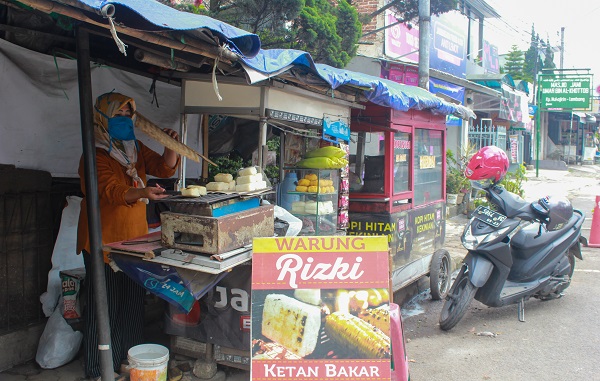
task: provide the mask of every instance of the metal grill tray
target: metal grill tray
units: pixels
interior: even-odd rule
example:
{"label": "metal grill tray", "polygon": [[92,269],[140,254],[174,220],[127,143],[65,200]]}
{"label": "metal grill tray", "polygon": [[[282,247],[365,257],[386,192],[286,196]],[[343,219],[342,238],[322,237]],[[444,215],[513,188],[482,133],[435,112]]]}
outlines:
{"label": "metal grill tray", "polygon": [[[215,216],[214,211],[219,208],[229,208],[229,213],[244,210],[252,206],[259,206],[258,202],[253,203],[247,201],[251,199],[256,200],[259,196],[274,192],[270,188],[249,192],[231,192],[225,193],[217,192],[198,197],[194,197],[174,196],[160,200],[166,203],[172,212],[181,214],[205,216]],[[245,206],[240,204],[245,202]],[[234,207],[232,204],[236,204]]]}

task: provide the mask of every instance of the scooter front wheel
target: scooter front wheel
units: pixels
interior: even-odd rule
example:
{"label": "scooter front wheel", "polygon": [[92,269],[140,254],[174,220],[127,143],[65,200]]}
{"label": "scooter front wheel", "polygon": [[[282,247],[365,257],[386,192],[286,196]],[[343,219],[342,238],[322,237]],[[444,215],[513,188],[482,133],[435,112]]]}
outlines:
{"label": "scooter front wheel", "polygon": [[469,279],[468,275],[465,271],[465,267],[463,266],[451,289],[446,297],[446,300],[442,308],[439,324],[441,329],[446,331],[452,329],[462,318],[466,314],[467,309],[474,297],[477,289]]}

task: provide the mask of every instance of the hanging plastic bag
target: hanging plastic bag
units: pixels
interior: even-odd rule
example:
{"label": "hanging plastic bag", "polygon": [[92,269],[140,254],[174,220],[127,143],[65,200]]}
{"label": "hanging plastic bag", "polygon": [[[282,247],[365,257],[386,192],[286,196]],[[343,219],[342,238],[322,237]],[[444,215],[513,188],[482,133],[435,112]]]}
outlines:
{"label": "hanging plastic bag", "polygon": [[40,296],[40,300],[42,304],[42,309],[46,317],[51,316],[57,305],[58,300],[62,293],[62,284],[60,274],[61,271],[84,267],[83,256],[76,254],[77,226],[80,212],[80,206],[82,198],[77,196],[66,196],[67,205],[62,213],[60,229],[57,237],[52,256],[52,268],[48,275],[48,282],[47,291]]}
{"label": "hanging plastic bag", "polygon": [[62,316],[62,308],[56,308],[48,320],[39,341],[36,356],[36,361],[42,369],[53,369],[61,366],[69,362],[74,359],[78,352],[82,342],[83,334],[78,331],[74,331]]}

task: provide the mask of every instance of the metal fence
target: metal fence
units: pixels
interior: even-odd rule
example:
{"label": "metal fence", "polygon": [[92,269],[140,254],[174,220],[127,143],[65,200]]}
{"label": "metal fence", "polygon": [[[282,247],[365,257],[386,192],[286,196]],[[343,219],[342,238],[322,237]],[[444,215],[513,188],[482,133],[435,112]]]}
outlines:
{"label": "metal fence", "polygon": [[492,125],[491,119],[481,119],[479,124],[470,127],[468,135],[469,143],[474,146],[474,148],[478,150],[482,147],[492,145],[499,147],[506,151],[507,143],[507,132],[505,127]]}

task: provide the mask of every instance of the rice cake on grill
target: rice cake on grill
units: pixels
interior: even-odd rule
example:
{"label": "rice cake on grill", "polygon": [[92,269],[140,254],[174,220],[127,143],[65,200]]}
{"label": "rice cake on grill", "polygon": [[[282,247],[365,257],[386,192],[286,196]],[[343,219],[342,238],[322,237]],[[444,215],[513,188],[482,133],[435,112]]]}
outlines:
{"label": "rice cake on grill", "polygon": [[269,294],[265,299],[262,320],[262,334],[266,337],[282,345],[287,349],[301,357],[309,355],[315,350],[319,337],[319,333],[321,326],[321,309],[316,306],[308,304],[282,294]]}

